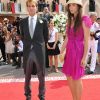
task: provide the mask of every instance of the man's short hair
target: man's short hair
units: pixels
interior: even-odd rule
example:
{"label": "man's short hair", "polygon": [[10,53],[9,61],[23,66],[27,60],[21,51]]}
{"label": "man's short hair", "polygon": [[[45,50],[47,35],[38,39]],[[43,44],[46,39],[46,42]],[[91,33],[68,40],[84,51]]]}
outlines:
{"label": "man's short hair", "polygon": [[98,17],[97,20],[100,20],[100,17]]}
{"label": "man's short hair", "polygon": [[92,16],[97,16],[97,12],[90,12],[89,16],[90,14],[90,18]]}
{"label": "man's short hair", "polygon": [[32,3],[36,5],[37,7],[37,1],[35,0],[27,0],[26,2],[26,6],[28,6],[28,3]]}

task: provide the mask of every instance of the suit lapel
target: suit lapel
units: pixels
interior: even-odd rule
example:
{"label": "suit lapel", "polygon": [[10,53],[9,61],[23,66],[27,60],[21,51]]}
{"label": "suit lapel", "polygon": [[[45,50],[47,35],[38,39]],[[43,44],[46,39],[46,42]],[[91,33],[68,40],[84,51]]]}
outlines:
{"label": "suit lapel", "polygon": [[39,21],[39,17],[37,15],[36,27],[35,25],[34,33],[33,38],[34,36],[35,35],[37,30],[38,30]]}

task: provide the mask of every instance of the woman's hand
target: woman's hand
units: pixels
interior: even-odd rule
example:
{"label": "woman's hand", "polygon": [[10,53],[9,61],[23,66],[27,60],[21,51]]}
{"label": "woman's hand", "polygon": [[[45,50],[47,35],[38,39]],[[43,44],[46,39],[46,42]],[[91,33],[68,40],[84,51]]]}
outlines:
{"label": "woman's hand", "polygon": [[52,48],[53,49],[55,49],[56,45],[55,43]]}
{"label": "woman's hand", "polygon": [[60,54],[64,53],[65,49],[66,49],[67,41],[68,40],[66,36],[65,39],[60,50]]}
{"label": "woman's hand", "polygon": [[47,49],[51,49],[48,45],[47,48]]}
{"label": "woman's hand", "polygon": [[49,45],[47,43],[47,49],[51,49]]}
{"label": "woman's hand", "polygon": [[60,54],[63,54],[64,50],[62,48],[60,51]]}
{"label": "woman's hand", "polygon": [[81,61],[81,65],[84,69],[86,65],[86,61],[83,57]]}
{"label": "woman's hand", "polygon": [[62,46],[60,50],[60,54],[63,54],[65,50],[65,47]]}

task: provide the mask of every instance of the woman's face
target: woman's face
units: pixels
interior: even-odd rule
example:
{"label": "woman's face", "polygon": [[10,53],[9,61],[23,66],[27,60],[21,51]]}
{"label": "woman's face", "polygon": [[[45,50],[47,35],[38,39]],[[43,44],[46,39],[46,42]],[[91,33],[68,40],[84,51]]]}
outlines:
{"label": "woman's face", "polygon": [[78,12],[78,5],[74,3],[70,3],[72,4],[69,4],[69,7],[68,5],[70,13],[73,14],[77,14]]}
{"label": "woman's face", "polygon": [[27,10],[28,10],[30,16],[34,16],[36,14],[37,8],[35,3],[31,2],[29,2],[27,6]]}
{"label": "woman's face", "polygon": [[49,25],[50,25],[51,28],[54,27],[54,22],[55,21],[51,20]]}
{"label": "woman's face", "polygon": [[7,27],[5,25],[3,28],[4,33],[5,32],[7,32]]}

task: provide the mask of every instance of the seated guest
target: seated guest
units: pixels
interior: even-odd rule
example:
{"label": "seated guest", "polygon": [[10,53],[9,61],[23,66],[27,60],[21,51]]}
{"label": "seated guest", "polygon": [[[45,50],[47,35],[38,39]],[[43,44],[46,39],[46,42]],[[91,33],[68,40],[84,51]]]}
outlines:
{"label": "seated guest", "polygon": [[[21,58],[23,54],[23,43],[21,39],[20,35],[17,34],[15,38],[15,42],[14,43],[15,47],[14,52],[12,55],[13,62],[12,66],[13,66],[17,65],[16,69],[21,67]],[[17,59],[18,56],[18,61]]]}

